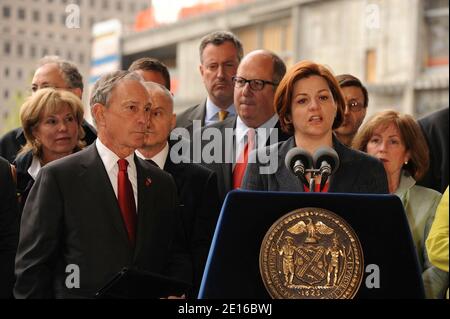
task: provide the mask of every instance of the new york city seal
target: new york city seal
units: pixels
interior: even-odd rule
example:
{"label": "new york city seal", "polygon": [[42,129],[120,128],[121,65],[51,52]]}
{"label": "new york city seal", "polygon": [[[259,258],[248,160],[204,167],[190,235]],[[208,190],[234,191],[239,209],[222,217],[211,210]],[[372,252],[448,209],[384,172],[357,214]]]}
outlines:
{"label": "new york city seal", "polygon": [[275,299],[349,299],[354,297],[360,286],[363,274],[363,254],[360,242],[356,234],[343,218],[330,211],[319,208],[303,208],[291,212],[278,219],[271,227],[266,234],[261,245],[259,262],[261,275],[265,286],[271,297]]}

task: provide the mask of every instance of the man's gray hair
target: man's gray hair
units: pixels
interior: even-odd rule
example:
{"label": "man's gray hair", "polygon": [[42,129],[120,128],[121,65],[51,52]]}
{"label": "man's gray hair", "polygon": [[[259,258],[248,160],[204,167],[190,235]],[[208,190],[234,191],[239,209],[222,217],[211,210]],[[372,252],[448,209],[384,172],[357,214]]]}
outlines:
{"label": "man's gray hair", "polygon": [[82,92],[84,87],[83,84],[83,79],[81,74],[79,71],[77,66],[73,63],[69,61],[63,59],[58,56],[45,56],[39,60],[38,64],[38,68],[48,64],[56,64],[58,67],[65,82],[68,87],[72,89],[77,88],[81,89]]}
{"label": "man's gray hair", "polygon": [[201,39],[200,48],[199,46],[200,60],[203,64],[203,52],[207,45],[210,44],[217,46],[221,45],[226,42],[231,42],[235,47],[237,51],[237,56],[239,63],[243,56],[243,47],[241,41],[232,32],[226,31],[217,31],[206,35]]}
{"label": "man's gray hair", "polygon": [[125,80],[132,80],[137,81],[142,83],[142,78],[138,75],[133,72],[120,70],[121,71],[116,71],[105,74],[101,78],[97,80],[92,89],[90,100],[91,111],[93,106],[97,103],[101,104],[107,107],[113,90],[119,83]]}

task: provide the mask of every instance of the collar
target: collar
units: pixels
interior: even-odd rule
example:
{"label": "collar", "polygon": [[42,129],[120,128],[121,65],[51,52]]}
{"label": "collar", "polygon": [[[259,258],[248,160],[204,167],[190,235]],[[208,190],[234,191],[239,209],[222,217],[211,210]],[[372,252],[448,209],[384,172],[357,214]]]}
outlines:
{"label": "collar", "polygon": [[[165,164],[169,153],[169,145],[170,144],[166,143],[165,147],[157,154],[151,158],[150,159],[154,161],[158,166],[160,169],[164,169]],[[145,157],[142,153],[137,150],[135,152],[138,157],[144,160],[145,160],[149,159]]]}
{"label": "collar", "polygon": [[[206,101],[206,106],[205,123],[210,122],[215,122],[219,121],[218,112],[222,109],[218,107],[210,100],[209,96]],[[236,113],[234,105],[235,104],[232,104],[225,110],[229,112],[228,116],[237,114]]]}
{"label": "collar", "polygon": [[416,183],[415,179],[410,175],[408,171],[402,169],[402,171],[400,175],[400,182],[397,190],[393,193],[402,199],[406,196],[406,194]]}
{"label": "collar", "polygon": [[31,164],[27,171],[29,175],[34,179],[32,180],[36,180],[37,176],[39,172],[42,167],[39,159],[35,156],[33,156]]}
{"label": "collar", "polygon": [[[256,132],[258,136],[262,137],[262,134],[258,135],[258,129],[261,133],[261,129],[266,129],[270,131],[266,134],[265,138],[259,138],[257,139],[258,143],[258,148],[262,148],[265,147],[268,137],[269,139],[271,129],[273,129],[276,125],[279,119],[278,115],[274,114],[270,119],[257,128],[256,127]],[[242,120],[239,116],[237,116],[236,123],[236,140],[237,144],[241,143],[244,138],[247,134],[249,128]]]}
{"label": "collar", "polygon": [[[117,162],[120,158],[113,152],[102,143],[98,137],[96,140],[96,146],[100,157],[103,163],[108,174],[113,171],[114,168],[117,167]],[[133,170],[131,171],[136,171],[136,166],[134,160],[134,153],[131,153],[130,155],[125,158],[128,162],[128,168]]]}

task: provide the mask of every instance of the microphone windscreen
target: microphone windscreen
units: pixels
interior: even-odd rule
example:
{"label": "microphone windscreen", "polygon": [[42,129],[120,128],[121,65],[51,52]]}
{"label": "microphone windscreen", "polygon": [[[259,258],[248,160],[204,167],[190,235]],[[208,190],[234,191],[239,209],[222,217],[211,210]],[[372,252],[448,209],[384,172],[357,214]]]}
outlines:
{"label": "microphone windscreen", "polygon": [[339,166],[339,157],[337,153],[333,148],[329,147],[320,147],[315,153],[313,159],[314,167],[318,169],[320,168],[322,162],[325,161],[331,166],[331,174],[335,173]]}

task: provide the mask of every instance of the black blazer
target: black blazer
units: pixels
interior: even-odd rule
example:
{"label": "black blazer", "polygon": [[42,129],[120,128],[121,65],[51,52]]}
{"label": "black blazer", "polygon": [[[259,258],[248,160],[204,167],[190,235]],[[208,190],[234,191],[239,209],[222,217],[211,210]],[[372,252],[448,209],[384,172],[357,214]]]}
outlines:
{"label": "black blazer", "polygon": [[16,168],[17,182],[17,191],[19,210],[19,216],[22,213],[26,200],[31,189],[34,183],[34,180],[28,172],[28,170],[32,163],[33,157],[31,150],[27,152],[16,157],[15,162],[14,160],[13,164]]}
{"label": "black blazer", "polygon": [[430,153],[430,166],[425,176],[416,184],[426,187],[431,188],[443,194],[449,183],[449,109],[448,107],[432,113],[418,120],[428,144]]}
{"label": "black blazer", "polygon": [[192,163],[174,163],[169,155],[164,165],[164,170],[171,174],[175,181],[177,188],[180,207],[180,211],[188,243],[189,251],[192,259],[193,267],[193,287],[189,297],[197,297],[198,291],[201,281],[212,238],[220,210],[216,174],[212,171],[200,165]]}
{"label": "black blazer", "polygon": [[[233,173],[233,164],[235,160],[234,152],[235,148],[235,138],[227,139],[225,138],[226,130],[231,128],[234,130],[236,126],[237,117],[232,118],[228,118],[221,122],[218,122],[207,127],[219,129],[222,139],[220,142],[222,147],[222,157],[219,162],[208,163],[202,158],[201,164],[215,172],[218,178],[219,197],[222,204],[228,192],[232,190]],[[278,121],[275,127],[278,133],[278,137],[277,141],[284,141],[290,137],[290,136],[283,132],[280,127],[280,122]],[[212,142],[208,140],[202,140],[202,150]],[[266,145],[269,145],[273,139],[269,138],[268,137]],[[201,133],[203,133],[207,128],[204,128]]]}
{"label": "black blazer", "polygon": [[[177,205],[176,186],[171,176],[148,163],[135,157],[137,171],[138,201],[137,236],[135,249],[130,246],[116,197],[102,161],[94,144],[84,150],[48,164],[42,169],[30,193],[23,211],[19,244],[16,260],[16,281],[14,293],[17,298],[72,297],[91,297],[123,267],[128,266],[173,277],[187,281],[191,280],[191,268],[188,254],[185,248],[185,240]],[[80,272],[80,288],[68,289],[65,284],[67,274],[65,270],[68,265],[78,265]]]}
{"label": "black blazer", "polygon": [[[26,144],[26,139],[22,127],[20,127],[10,131],[3,136],[0,140],[0,155],[7,159],[11,163],[13,163],[18,153],[22,147]],[[84,140],[88,146],[89,145],[92,144],[95,140],[97,136],[97,133],[95,128],[87,122],[83,120],[82,126],[84,130],[85,134]]]}
{"label": "black blazer", "polygon": [[[345,146],[333,136],[333,146],[339,157],[340,161],[339,167],[333,176],[330,177],[329,192],[344,193],[368,193],[389,194],[386,174],[383,166],[381,162],[375,158],[361,152],[353,150]],[[276,172],[271,174],[260,174],[260,167],[264,166],[259,162],[253,152],[245,174],[242,188],[251,190],[270,191],[297,192],[304,192],[303,183],[285,167],[285,159],[287,152],[295,146],[295,138],[293,137],[284,142],[270,146],[270,154],[277,154],[277,161]]]}
{"label": "black blazer", "polygon": [[14,259],[16,252],[19,232],[18,215],[15,188],[11,172],[11,168],[9,162],[0,156],[0,299],[8,298],[12,297],[12,291],[14,283]]}

